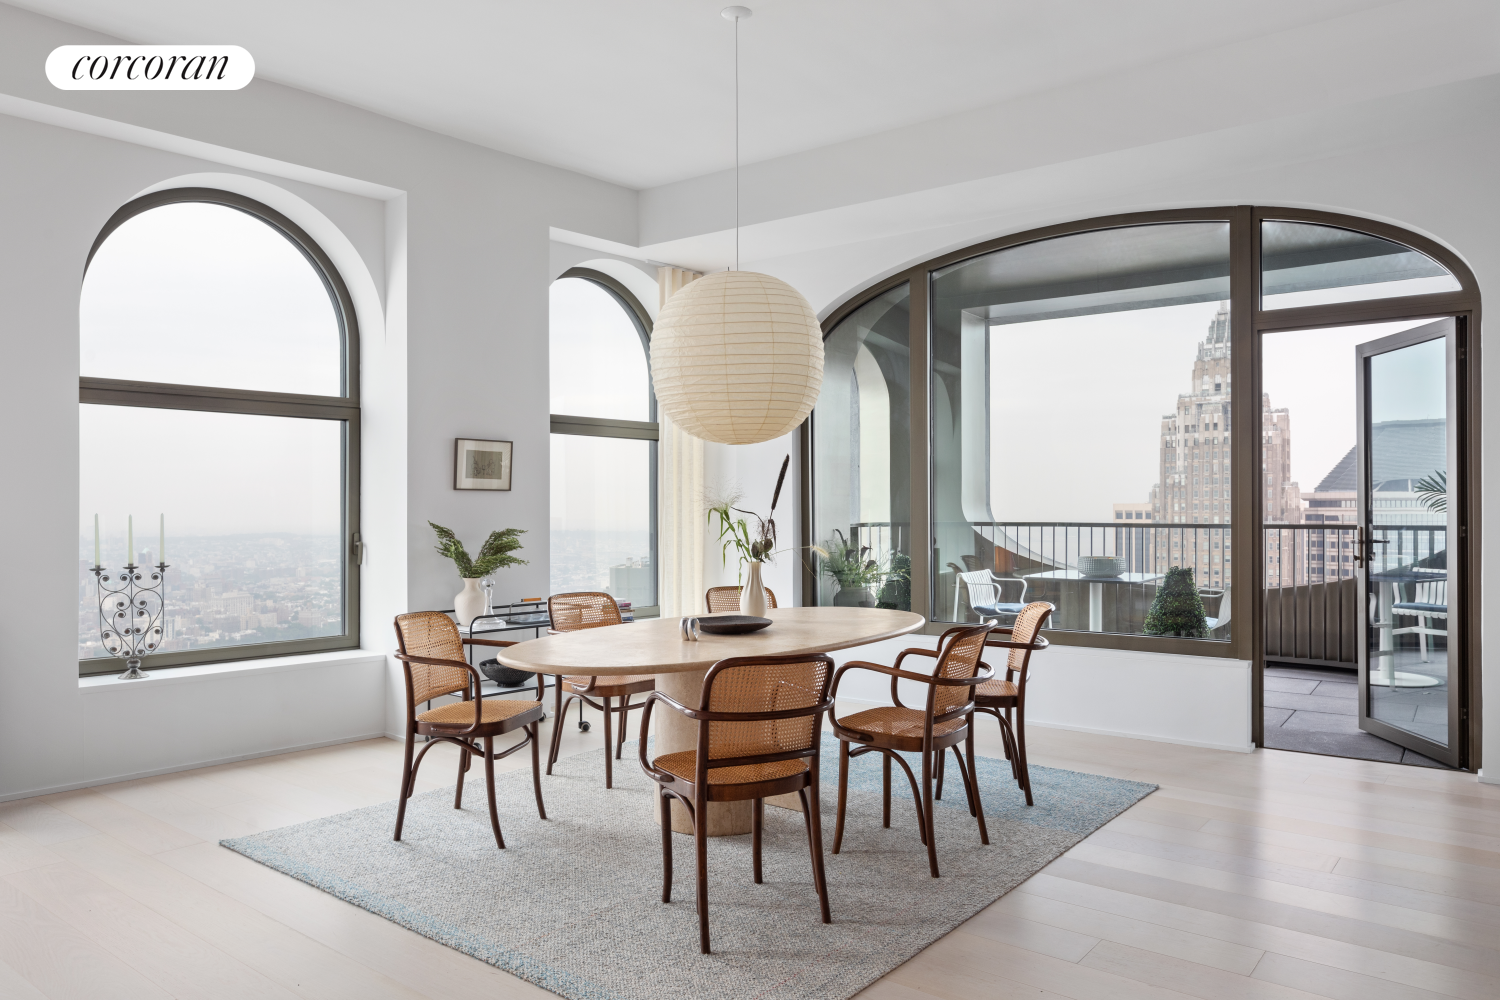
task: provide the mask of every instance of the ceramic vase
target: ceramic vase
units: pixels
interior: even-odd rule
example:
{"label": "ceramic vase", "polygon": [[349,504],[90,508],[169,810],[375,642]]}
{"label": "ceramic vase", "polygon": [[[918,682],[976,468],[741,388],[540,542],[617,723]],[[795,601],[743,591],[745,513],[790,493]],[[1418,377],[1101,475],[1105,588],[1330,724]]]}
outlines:
{"label": "ceramic vase", "polygon": [[464,589],[454,597],[455,615],[459,625],[466,627],[470,625],[473,619],[485,613],[485,596],[478,578],[464,578]]}
{"label": "ceramic vase", "polygon": [[762,563],[757,561],[749,561],[748,566],[748,577],[740,592],[740,610],[743,615],[765,618],[768,609],[761,575]]}

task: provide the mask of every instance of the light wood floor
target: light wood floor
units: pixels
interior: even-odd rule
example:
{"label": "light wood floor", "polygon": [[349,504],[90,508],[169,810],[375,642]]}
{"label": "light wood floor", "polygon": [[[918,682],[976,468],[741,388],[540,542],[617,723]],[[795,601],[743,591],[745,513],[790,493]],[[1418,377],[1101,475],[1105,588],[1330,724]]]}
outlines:
{"label": "light wood floor", "polygon": [[[1315,996],[1355,1000],[1452,997],[1485,1000],[1500,997],[1500,791],[1461,773],[1275,751],[1245,755],[1049,730],[1032,730],[1032,758],[1037,763],[1160,783],[1162,788],[1008,895],[861,994],[869,1000],[1016,997],[1128,1000],[1184,997],[1284,1000]],[[392,799],[398,783],[400,744],[377,740],[0,804],[0,998],[26,998],[472,998],[549,997],[553,995],[216,846],[218,840]],[[427,788],[451,782],[455,757],[438,747],[421,778]],[[564,746],[572,753],[601,745],[601,726],[582,736],[570,720]],[[997,756],[998,740],[986,729],[981,750]],[[483,803],[473,784],[467,802]]]}

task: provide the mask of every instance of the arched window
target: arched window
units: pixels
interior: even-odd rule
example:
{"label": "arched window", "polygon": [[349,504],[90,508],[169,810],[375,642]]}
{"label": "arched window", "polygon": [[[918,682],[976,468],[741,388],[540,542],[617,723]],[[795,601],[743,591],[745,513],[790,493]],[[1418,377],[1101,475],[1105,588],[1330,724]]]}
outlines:
{"label": "arched window", "polygon": [[79,657],[83,674],[119,669],[102,644],[94,567],[97,562],[116,572],[129,561],[143,567],[167,563],[161,639],[147,667],[358,647],[358,464],[357,333],[349,293],[326,255],[298,226],[265,205],[237,195],[209,189],[179,189],[141,197],[117,211],[97,238],[87,263],[80,300],[80,550]]}
{"label": "arched window", "polygon": [[649,370],[649,317],[626,287],[598,271],[573,268],[553,283],[550,290],[551,426],[551,591],[555,593],[584,590],[606,591],[638,613],[656,613],[656,471],[658,430]]}

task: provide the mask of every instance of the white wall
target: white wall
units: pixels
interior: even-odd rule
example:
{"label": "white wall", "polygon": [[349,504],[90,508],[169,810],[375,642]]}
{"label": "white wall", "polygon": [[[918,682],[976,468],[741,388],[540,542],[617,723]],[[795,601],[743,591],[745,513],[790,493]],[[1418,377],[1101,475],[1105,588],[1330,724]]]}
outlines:
{"label": "white wall", "polygon": [[[1057,645],[1033,654],[1028,674],[1026,724],[1242,752],[1253,752],[1250,729],[1250,661],[1210,657],[1154,655],[1147,653]],[[904,648],[936,649],[936,636],[914,635],[831,653],[838,667],[857,659],[890,667]],[[839,701],[890,704],[890,678],[857,668],[844,675],[838,693]],[[922,684],[899,681],[904,704],[923,705],[927,690]],[[902,670],[931,674],[935,660],[918,656],[903,661]],[[993,650],[984,659],[1003,676],[1004,660],[1001,651]]]}
{"label": "white wall", "polygon": [[[0,601],[17,624],[0,653],[0,800],[182,766],[400,730],[398,674],[390,660],[392,616],[405,610],[448,607],[460,584],[450,564],[433,552],[428,519],[451,527],[472,544],[496,527],[524,527],[528,566],[510,570],[506,589],[546,592],[548,555],[547,288],[550,276],[549,227],[561,226],[634,242],[636,193],[606,183],[484,149],[260,80],[234,94],[84,94],[52,90],[39,70],[52,47],[102,36],[0,5],[0,340],[11,382],[0,404],[8,485],[2,501],[12,563],[27,570],[0,577]],[[57,559],[59,547],[71,552],[77,524],[78,298],[84,259],[101,226],[120,205],[148,189],[203,174],[234,175],[326,243],[343,241],[338,262],[358,302],[363,361],[363,531],[370,553],[362,572],[364,648],[386,662],[372,673],[370,656],[354,653],[275,665],[251,662],[196,677],[172,670],[138,682],[78,682],[74,561]],[[461,436],[511,439],[517,459],[514,488],[509,494],[452,490],[452,440]],[[199,731],[167,720],[213,719]],[[59,739],[58,718],[76,720]]]}

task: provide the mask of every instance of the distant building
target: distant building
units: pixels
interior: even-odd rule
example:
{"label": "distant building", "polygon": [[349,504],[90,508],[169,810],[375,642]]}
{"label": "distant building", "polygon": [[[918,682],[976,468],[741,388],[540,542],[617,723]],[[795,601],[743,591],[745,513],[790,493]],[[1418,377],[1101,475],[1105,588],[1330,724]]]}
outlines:
{"label": "distant building", "polygon": [[[1229,443],[1232,393],[1230,320],[1227,302],[1221,304],[1197,349],[1190,391],[1179,395],[1174,412],[1161,417],[1158,475],[1146,504],[1114,504],[1117,522],[1149,509],[1149,519],[1171,525],[1229,525],[1231,512],[1232,473]],[[1200,536],[1189,531],[1172,537],[1146,531],[1130,561],[1160,572],[1173,565],[1195,565],[1200,586],[1223,586],[1230,577],[1230,532],[1220,529]],[[1290,473],[1291,430],[1288,410],[1272,408],[1269,395],[1262,395],[1262,442],[1264,450],[1261,476],[1255,487],[1264,490],[1264,519],[1268,522],[1294,523],[1302,521],[1302,496]]]}
{"label": "distant building", "polygon": [[622,564],[610,567],[608,593],[618,601],[628,601],[638,608],[655,604],[655,570],[649,558],[644,557],[637,559],[628,559]]}

